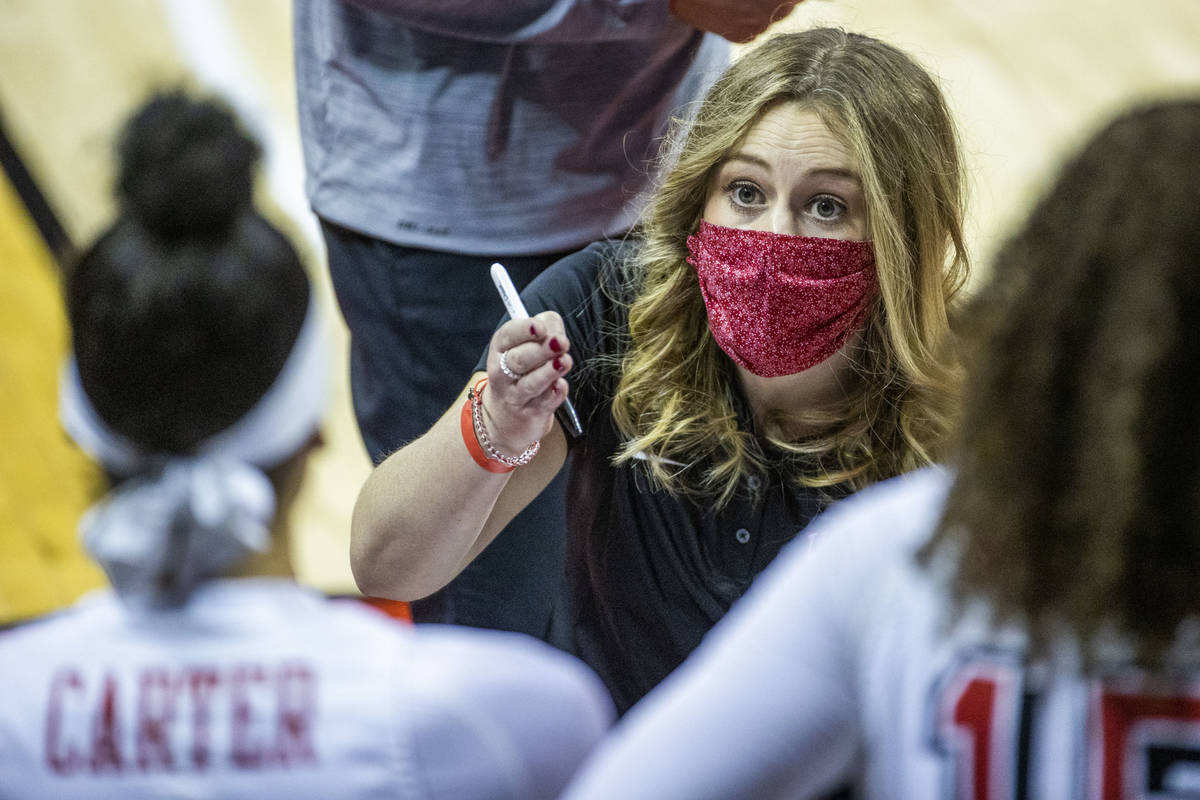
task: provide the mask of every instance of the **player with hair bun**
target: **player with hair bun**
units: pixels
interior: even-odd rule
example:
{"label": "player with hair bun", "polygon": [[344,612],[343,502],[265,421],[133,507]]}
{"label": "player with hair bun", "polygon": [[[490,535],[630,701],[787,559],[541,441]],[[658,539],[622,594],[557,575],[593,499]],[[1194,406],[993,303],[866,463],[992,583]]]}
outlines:
{"label": "player with hair bun", "polygon": [[69,270],[64,288],[73,346],[61,383],[60,414],[67,432],[107,469],[114,486],[80,523],[84,544],[113,585],[48,618],[0,636],[0,798],[276,797],[553,798],[612,718],[612,705],[597,678],[572,658],[525,636],[477,631],[416,631],[358,603],[333,601],[294,583],[288,552],[288,514],[311,452],[319,445],[329,371],[323,325],[306,273],[291,243],[253,207],[253,175],[260,149],[222,104],[174,91],[153,96],[126,124],[119,143],[119,215]]}

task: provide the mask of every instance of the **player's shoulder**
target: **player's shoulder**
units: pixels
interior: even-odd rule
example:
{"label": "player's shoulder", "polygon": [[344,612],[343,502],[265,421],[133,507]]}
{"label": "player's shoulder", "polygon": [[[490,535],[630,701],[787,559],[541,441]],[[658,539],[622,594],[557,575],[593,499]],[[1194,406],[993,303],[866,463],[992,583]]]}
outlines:
{"label": "player's shoulder", "polygon": [[945,499],[953,482],[953,474],[944,467],[928,467],[894,477],[865,488],[841,500],[821,517],[825,521],[849,527],[876,529],[884,522],[890,530],[919,530],[940,516]]}
{"label": "player's shoulder", "polygon": [[[474,783],[488,786],[487,796],[524,797],[535,799],[557,797],[578,765],[600,740],[615,718],[614,707],[603,684],[587,666],[570,655],[524,634],[426,624],[417,627],[410,656],[403,668],[400,699],[404,718],[414,731],[413,742],[421,754],[429,797],[461,797],[464,793],[462,779],[453,776],[467,774]],[[471,764],[470,773],[463,773],[463,763]]]}
{"label": "player's shoulder", "polygon": [[[603,686],[593,671],[577,658],[537,639],[523,634],[443,625],[428,624],[418,626],[413,645],[413,666],[410,676],[430,688],[437,684],[455,687],[470,686],[486,691],[493,686],[512,688],[527,685],[550,691],[603,691]],[[488,664],[488,670],[479,670],[480,663]]]}
{"label": "player's shoulder", "polygon": [[842,499],[816,518],[779,556],[757,583],[755,594],[766,599],[759,601],[763,607],[794,608],[797,604],[821,608],[821,617],[827,621],[869,605],[869,598],[900,569],[906,575],[916,553],[936,528],[952,478],[951,473],[939,468],[919,470],[881,482]]}
{"label": "player's shoulder", "polygon": [[899,551],[914,550],[926,541],[940,520],[946,497],[953,483],[953,472],[941,467],[928,467],[882,481],[840,500],[810,524],[807,535],[814,549],[846,553],[859,560],[872,552],[884,558]]}
{"label": "player's shoulder", "polygon": [[109,591],[102,590],[86,594],[75,603],[32,618],[16,622],[0,631],[0,658],[12,653],[30,649],[41,650],[56,640],[75,640],[79,632],[100,633],[116,620],[118,613],[115,599]]}

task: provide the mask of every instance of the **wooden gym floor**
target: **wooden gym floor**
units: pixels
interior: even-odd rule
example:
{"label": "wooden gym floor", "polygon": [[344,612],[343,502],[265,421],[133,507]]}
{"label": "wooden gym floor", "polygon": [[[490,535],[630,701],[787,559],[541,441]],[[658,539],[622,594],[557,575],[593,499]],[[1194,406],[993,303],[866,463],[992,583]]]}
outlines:
{"label": "wooden gym floor", "polygon": [[[296,514],[296,559],[300,580],[332,593],[353,591],[346,556],[350,508],[368,466],[350,414],[342,325],[334,309],[318,240],[302,196],[290,53],[290,2],[280,0],[0,0],[0,125],[71,242],[84,243],[113,213],[109,190],[112,135],[123,118],[154,87],[181,82],[224,90],[255,125],[270,153],[264,191],[276,220],[291,232],[308,261],[329,314],[340,357],[330,378],[336,397],[326,428],[327,448],[318,456]],[[973,178],[969,238],[979,275],[1008,230],[1021,219],[1062,154],[1114,111],[1145,98],[1200,93],[1200,3],[1195,0],[1014,0],[990,4],[974,0],[807,0],[778,29],[834,24],[878,36],[908,50],[939,75],[958,117]],[[104,579],[78,550],[75,521],[102,484],[95,467],[65,440],[55,420],[55,380],[66,342],[53,256],[10,178],[0,179],[0,625],[60,607]]]}

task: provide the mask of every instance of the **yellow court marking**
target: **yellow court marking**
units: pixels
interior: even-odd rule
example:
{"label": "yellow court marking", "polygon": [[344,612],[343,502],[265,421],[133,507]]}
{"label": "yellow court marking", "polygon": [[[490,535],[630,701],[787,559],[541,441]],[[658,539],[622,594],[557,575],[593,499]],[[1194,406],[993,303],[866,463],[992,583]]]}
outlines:
{"label": "yellow court marking", "polygon": [[105,584],[104,573],[89,560],[79,544],[76,532],[79,515],[104,489],[104,475],[64,434],[57,420],[57,378],[59,366],[69,341],[58,281],[57,265],[8,178],[0,171],[0,410],[0,565],[0,624],[22,620],[67,605],[85,591]]}

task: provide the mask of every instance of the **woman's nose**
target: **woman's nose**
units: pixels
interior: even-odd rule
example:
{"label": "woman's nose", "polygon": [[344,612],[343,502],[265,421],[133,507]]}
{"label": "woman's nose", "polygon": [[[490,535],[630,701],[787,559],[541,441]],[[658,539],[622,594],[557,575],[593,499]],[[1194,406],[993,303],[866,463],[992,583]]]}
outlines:
{"label": "woman's nose", "polygon": [[770,230],[774,233],[788,235],[801,235],[801,222],[799,216],[790,208],[781,204],[773,207],[770,217]]}

